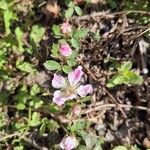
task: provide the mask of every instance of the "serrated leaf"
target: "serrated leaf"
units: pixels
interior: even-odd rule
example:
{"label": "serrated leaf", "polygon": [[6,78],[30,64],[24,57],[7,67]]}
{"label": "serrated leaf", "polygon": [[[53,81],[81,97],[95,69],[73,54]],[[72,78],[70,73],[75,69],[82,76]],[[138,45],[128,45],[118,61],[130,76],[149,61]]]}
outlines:
{"label": "serrated leaf", "polygon": [[34,96],[40,92],[40,87],[36,84],[35,84],[31,87],[30,94],[32,96]]}
{"label": "serrated leaf", "polygon": [[74,36],[74,38],[78,39],[79,38],[84,38],[87,34],[89,30],[85,28],[80,28],[79,30],[75,31]]}
{"label": "serrated leaf", "polygon": [[132,67],[132,62],[130,61],[125,62],[122,66],[121,64],[121,69],[120,67],[119,71],[126,71],[131,69]]}
{"label": "serrated leaf", "polygon": [[35,111],[32,115],[32,117],[30,121],[30,126],[34,127],[39,125],[41,122],[40,123],[41,118],[40,120],[40,114],[36,112]]}
{"label": "serrated leaf", "polygon": [[69,66],[67,65],[66,65],[62,66],[62,68],[63,72],[67,74],[72,71],[72,68]]}
{"label": "serrated leaf", "polygon": [[55,37],[56,38],[60,38],[61,37],[61,33],[60,28],[58,25],[53,25],[52,30]]}
{"label": "serrated leaf", "polygon": [[11,25],[11,21],[13,18],[13,13],[7,9],[5,12],[4,10],[4,14],[3,18],[4,16],[5,30],[5,34],[7,35],[11,33],[10,26]]}
{"label": "serrated leaf", "polygon": [[109,88],[113,88],[114,86],[122,84],[124,81],[124,77],[121,75],[116,75],[114,76],[113,77],[113,78],[109,80],[109,82],[105,85]]}
{"label": "serrated leaf", "polygon": [[27,62],[17,61],[16,64],[16,68],[22,71],[29,73],[35,73],[36,71],[36,70],[33,65]]}
{"label": "serrated leaf", "polygon": [[45,33],[45,28],[40,25],[36,25],[32,26],[32,27],[30,35],[30,41],[33,42],[35,42],[33,43],[37,45],[35,46],[39,46],[39,42],[42,40]]}
{"label": "serrated leaf", "polygon": [[135,85],[139,85],[143,83],[143,78],[136,73],[132,71],[127,71],[123,72],[123,74],[126,82],[128,82],[130,84]]}
{"label": "serrated leaf", "polygon": [[65,13],[65,18],[71,18],[73,14],[74,10],[73,7],[71,7],[67,9]]}
{"label": "serrated leaf", "polygon": [[36,109],[41,107],[43,103],[43,101],[39,98],[40,97],[35,96],[31,97],[31,99],[29,105],[35,108]]}
{"label": "serrated leaf", "polygon": [[18,49],[20,52],[24,52],[22,38],[23,40],[23,33],[20,28],[21,27],[17,27],[15,30],[15,33],[18,44]]}
{"label": "serrated leaf", "polygon": [[80,43],[77,39],[73,38],[72,37],[71,42],[72,46],[75,48],[79,49],[80,47]]}
{"label": "serrated leaf", "polygon": [[70,127],[69,128],[71,132],[78,132],[79,130],[79,132],[85,128],[86,124],[85,120],[76,120],[72,126]]}
{"label": "serrated leaf", "polygon": [[72,59],[68,59],[70,60],[67,60],[67,64],[71,67],[75,66],[77,64],[76,60]]}
{"label": "serrated leaf", "polygon": [[58,57],[59,44],[58,46],[58,44],[54,44],[52,45],[51,54],[52,52],[51,56],[54,57]]}
{"label": "serrated leaf", "polygon": [[44,63],[44,67],[48,70],[60,70],[61,68],[60,64],[57,62],[53,60],[49,60]]}
{"label": "serrated leaf", "polygon": [[76,13],[80,16],[81,16],[83,12],[82,13],[82,9],[78,6],[75,6],[74,8]]}

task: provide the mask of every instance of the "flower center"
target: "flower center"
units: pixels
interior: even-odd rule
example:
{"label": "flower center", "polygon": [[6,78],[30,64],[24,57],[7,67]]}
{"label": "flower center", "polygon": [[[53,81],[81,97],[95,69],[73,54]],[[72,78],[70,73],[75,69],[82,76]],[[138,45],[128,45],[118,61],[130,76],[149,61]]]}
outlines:
{"label": "flower center", "polygon": [[69,86],[65,88],[64,91],[65,96],[71,96],[72,94],[76,94],[76,86]]}

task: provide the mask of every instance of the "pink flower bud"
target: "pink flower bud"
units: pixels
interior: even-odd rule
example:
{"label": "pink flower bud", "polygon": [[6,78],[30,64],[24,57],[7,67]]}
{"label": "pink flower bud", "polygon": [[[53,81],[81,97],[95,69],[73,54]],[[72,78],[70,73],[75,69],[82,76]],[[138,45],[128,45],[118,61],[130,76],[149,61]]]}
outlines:
{"label": "pink flower bud", "polygon": [[74,105],[72,109],[72,112],[74,116],[78,116],[80,114],[81,110],[81,109],[80,105]]}
{"label": "pink flower bud", "polygon": [[72,28],[72,27],[68,22],[64,22],[61,26],[60,28],[62,33],[65,34],[67,34],[71,32]]}
{"label": "pink flower bud", "polygon": [[72,54],[72,50],[70,46],[66,43],[61,45],[59,50],[60,50],[61,55],[65,56],[66,57],[70,56]]}
{"label": "pink flower bud", "polygon": [[65,150],[71,150],[77,147],[77,141],[75,137],[73,136],[67,136],[69,137],[64,137],[60,144],[60,147]]}

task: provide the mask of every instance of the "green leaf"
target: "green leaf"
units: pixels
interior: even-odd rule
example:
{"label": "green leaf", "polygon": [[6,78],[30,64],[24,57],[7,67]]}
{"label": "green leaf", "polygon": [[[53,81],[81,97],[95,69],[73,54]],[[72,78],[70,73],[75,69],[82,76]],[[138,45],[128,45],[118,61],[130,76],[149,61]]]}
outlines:
{"label": "green leaf", "polygon": [[114,148],[112,149],[114,150],[129,150],[124,146],[118,146]]}
{"label": "green leaf", "polygon": [[77,39],[73,38],[72,37],[71,42],[72,46],[75,48],[79,49],[80,47],[80,43]]}
{"label": "green leaf", "polygon": [[40,125],[41,121],[40,123],[41,118],[40,120],[40,114],[36,112],[35,111],[32,115],[32,119],[30,121],[30,126],[34,127]]}
{"label": "green leaf", "polygon": [[59,56],[58,53],[59,49],[59,45],[58,44],[54,44],[52,45],[51,54],[52,52],[51,56],[57,58]]}
{"label": "green leaf", "polygon": [[5,30],[5,34],[7,35],[11,33],[10,26],[11,25],[11,21],[14,17],[13,18],[13,13],[11,11],[7,10],[5,12],[4,10],[4,14],[3,18],[4,16]]}
{"label": "green leaf", "polygon": [[65,13],[65,18],[71,18],[73,14],[74,10],[73,7],[71,7],[67,9]]}
{"label": "green leaf", "polygon": [[80,28],[79,30],[75,31],[74,36],[74,38],[78,39],[79,38],[84,38],[87,34],[89,30],[85,28]]}
{"label": "green leaf", "polygon": [[31,87],[30,94],[32,96],[34,96],[40,92],[40,87],[36,84],[35,84]]}
{"label": "green leaf", "polygon": [[77,64],[76,60],[72,59],[68,59],[70,60],[67,60],[67,64],[71,67],[75,66]]}
{"label": "green leaf", "polygon": [[49,60],[44,63],[44,67],[48,70],[60,70],[61,68],[60,64],[57,62],[53,60]]}
{"label": "green leaf", "polygon": [[61,33],[59,25],[53,25],[52,30],[55,37],[56,38],[60,38],[62,34]]}
{"label": "green leaf", "polygon": [[45,133],[46,129],[46,125],[47,124],[43,123],[40,128],[39,131],[41,136],[42,135]]}
{"label": "green leaf", "polygon": [[85,128],[86,124],[85,120],[84,120],[78,119],[80,120],[76,120],[73,125],[69,127],[69,130],[74,133],[74,132],[78,132],[79,130],[79,132]]}
{"label": "green leaf", "polygon": [[125,62],[122,66],[121,64],[121,69],[120,67],[119,71],[126,71],[131,69],[132,67],[132,62],[130,61]]}
{"label": "green leaf", "polygon": [[0,69],[2,69],[3,65],[6,61],[6,52],[4,51],[0,51]]}
{"label": "green leaf", "polygon": [[98,33],[92,32],[92,34],[94,38],[97,42],[100,42],[101,38],[102,38],[100,34],[101,33]]}
{"label": "green leaf", "polygon": [[9,9],[8,8],[8,5],[6,1],[7,0],[0,0],[0,9],[5,10]]}
{"label": "green leaf", "polygon": [[21,27],[17,27],[15,30],[15,33],[18,44],[18,49],[20,52],[24,52],[22,38],[23,40],[23,33],[20,28]]}
{"label": "green leaf", "polygon": [[124,73],[123,71],[124,78],[124,82],[127,83],[134,85],[139,85],[143,83],[143,78],[136,73],[132,71],[125,71]]}
{"label": "green leaf", "polygon": [[67,74],[72,71],[72,68],[69,66],[67,65],[66,65],[62,66],[62,68],[63,72]]}
{"label": "green leaf", "polygon": [[41,107],[43,103],[43,102],[39,97],[35,96],[34,96],[32,97],[31,98],[31,99],[29,103],[30,106],[36,109]]}
{"label": "green leaf", "polygon": [[121,75],[114,75],[116,76],[112,76],[114,77],[110,80],[109,81],[106,85],[108,88],[113,88],[114,86],[122,84],[124,81],[124,77]]}
{"label": "green leaf", "polygon": [[33,41],[35,45],[38,46],[39,46],[40,41],[43,39],[45,32],[45,28],[39,25],[36,25],[32,26],[32,27],[30,35],[30,40],[32,43]]}
{"label": "green leaf", "polygon": [[22,71],[29,73],[35,73],[36,71],[36,70],[33,65],[27,62],[24,62],[17,60],[16,64],[16,68]]}
{"label": "green leaf", "polygon": [[26,108],[25,104],[22,103],[18,103],[16,106],[18,110],[22,110]]}
{"label": "green leaf", "polygon": [[74,8],[76,13],[80,16],[81,16],[83,12],[82,11],[80,7],[79,6],[75,6]]}

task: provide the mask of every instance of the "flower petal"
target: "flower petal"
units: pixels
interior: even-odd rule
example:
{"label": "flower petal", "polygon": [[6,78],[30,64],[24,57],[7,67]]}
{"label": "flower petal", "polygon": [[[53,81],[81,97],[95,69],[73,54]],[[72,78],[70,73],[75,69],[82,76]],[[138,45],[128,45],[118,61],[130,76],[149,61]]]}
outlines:
{"label": "flower petal", "polygon": [[79,88],[78,86],[77,93],[82,97],[83,97],[87,95],[88,94],[92,93],[93,91],[93,89],[91,85],[89,84],[83,86],[82,84]]}
{"label": "flower petal", "polygon": [[65,79],[60,75],[54,74],[54,76],[52,80],[52,86],[55,88],[61,88],[65,86]]}
{"label": "flower petal", "polygon": [[77,66],[79,67],[77,68],[73,71],[68,74],[68,78],[70,85],[74,85],[78,83],[80,81],[81,77],[83,74],[82,67],[81,66]]}
{"label": "flower petal", "polygon": [[63,95],[60,90],[58,90],[54,92],[53,102],[59,106],[63,105],[67,99],[66,98],[61,95]]}
{"label": "flower petal", "polygon": [[67,136],[69,137],[64,137],[60,144],[60,147],[65,150],[72,150],[73,149],[77,146],[77,142],[76,138],[72,136]]}
{"label": "flower petal", "polygon": [[61,55],[65,56],[66,57],[70,56],[72,54],[72,50],[70,46],[66,43],[61,45],[59,50],[60,50]]}

